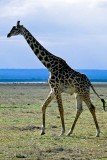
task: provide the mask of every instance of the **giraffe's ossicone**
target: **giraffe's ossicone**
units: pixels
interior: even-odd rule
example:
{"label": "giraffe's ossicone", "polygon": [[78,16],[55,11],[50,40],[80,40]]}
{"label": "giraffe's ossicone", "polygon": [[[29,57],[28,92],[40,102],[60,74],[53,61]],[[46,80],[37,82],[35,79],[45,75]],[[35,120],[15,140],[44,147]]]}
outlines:
{"label": "giraffe's ossicone", "polygon": [[41,135],[45,134],[45,115],[46,109],[49,104],[53,99],[55,97],[57,102],[60,115],[61,121],[62,126],[61,135],[64,134],[65,130],[64,115],[64,111],[62,101],[61,93],[64,92],[70,94],[70,95],[75,94],[76,102],[76,110],[77,108],[76,116],[74,120],[73,124],[70,130],[67,135],[69,136],[73,131],[77,121],[83,109],[82,104],[83,100],[89,109],[93,117],[95,123],[96,129],[96,136],[99,136],[100,132],[99,126],[97,121],[95,112],[95,108],[90,99],[90,86],[94,92],[100,99],[103,103],[103,107],[105,111],[105,103],[104,99],[101,99],[99,95],[97,93],[89,80],[86,75],[80,73],[74,70],[61,58],[54,55],[44,48],[32,35],[23,25],[20,25],[20,21],[18,21],[16,26],[13,27],[10,32],[7,36],[8,37],[19,35],[22,35],[25,39],[33,51],[34,53],[43,64],[49,71],[50,72],[50,76],[48,81],[51,88],[51,90],[49,94],[42,107],[42,119],[43,121],[42,126]]}

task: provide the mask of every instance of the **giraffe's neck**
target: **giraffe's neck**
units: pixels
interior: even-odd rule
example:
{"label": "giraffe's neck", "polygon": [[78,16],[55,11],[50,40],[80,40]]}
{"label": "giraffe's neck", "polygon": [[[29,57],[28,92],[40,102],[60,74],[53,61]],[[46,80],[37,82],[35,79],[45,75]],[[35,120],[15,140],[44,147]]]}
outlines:
{"label": "giraffe's neck", "polygon": [[26,28],[23,28],[22,34],[33,51],[34,53],[43,64],[51,73],[53,69],[55,64],[57,65],[59,62],[59,61],[61,58],[55,56],[49,52],[38,42]]}

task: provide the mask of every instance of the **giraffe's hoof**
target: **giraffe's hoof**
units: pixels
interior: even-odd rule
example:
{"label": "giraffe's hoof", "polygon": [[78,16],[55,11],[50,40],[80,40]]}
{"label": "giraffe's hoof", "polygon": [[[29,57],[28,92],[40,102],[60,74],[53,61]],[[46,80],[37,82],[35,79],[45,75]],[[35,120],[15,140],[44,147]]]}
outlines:
{"label": "giraffe's hoof", "polygon": [[63,136],[65,132],[64,130],[63,132],[61,132],[59,136]]}
{"label": "giraffe's hoof", "polygon": [[69,137],[72,133],[71,129],[67,134],[68,135],[65,135]]}
{"label": "giraffe's hoof", "polygon": [[96,137],[100,137],[100,135],[98,134],[96,134]]}
{"label": "giraffe's hoof", "polygon": [[41,135],[44,135],[45,133],[46,132],[41,132]]}
{"label": "giraffe's hoof", "polygon": [[66,136],[70,137],[71,133],[68,132],[66,135]]}
{"label": "giraffe's hoof", "polygon": [[100,135],[100,131],[99,129],[96,133],[96,137],[99,137]]}

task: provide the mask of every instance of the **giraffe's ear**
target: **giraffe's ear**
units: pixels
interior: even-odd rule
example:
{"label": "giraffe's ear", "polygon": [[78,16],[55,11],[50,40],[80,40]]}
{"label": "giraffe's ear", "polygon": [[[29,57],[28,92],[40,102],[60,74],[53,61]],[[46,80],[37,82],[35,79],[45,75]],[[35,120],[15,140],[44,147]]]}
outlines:
{"label": "giraffe's ear", "polygon": [[17,21],[17,27],[20,27],[20,21]]}

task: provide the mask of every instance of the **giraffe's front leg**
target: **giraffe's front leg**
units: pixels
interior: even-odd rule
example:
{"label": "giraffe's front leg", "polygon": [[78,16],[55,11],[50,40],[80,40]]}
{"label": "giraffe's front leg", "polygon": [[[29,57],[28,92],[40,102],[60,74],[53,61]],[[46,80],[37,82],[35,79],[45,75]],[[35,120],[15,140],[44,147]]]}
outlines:
{"label": "giraffe's front leg", "polygon": [[65,128],[64,117],[64,113],[62,101],[61,94],[60,90],[57,89],[59,88],[55,89],[55,94],[58,105],[58,107],[60,115],[61,120],[62,128],[60,136],[64,134],[65,132]]}
{"label": "giraffe's front leg", "polygon": [[44,135],[45,133],[45,115],[46,109],[49,103],[51,102],[55,95],[54,96],[54,91],[51,91],[48,96],[42,107],[42,119],[43,123],[42,121],[41,135]]}

